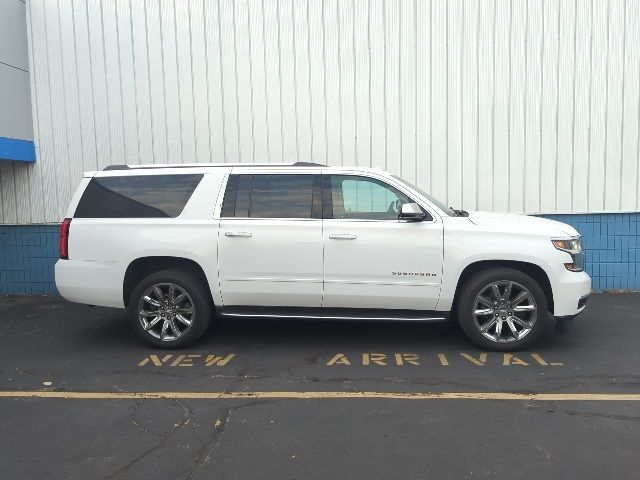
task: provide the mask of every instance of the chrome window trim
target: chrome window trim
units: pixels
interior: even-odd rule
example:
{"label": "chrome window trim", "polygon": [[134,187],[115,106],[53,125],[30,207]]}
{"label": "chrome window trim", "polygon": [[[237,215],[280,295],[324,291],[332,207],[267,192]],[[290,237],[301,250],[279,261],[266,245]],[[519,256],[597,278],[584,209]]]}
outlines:
{"label": "chrome window trim", "polygon": [[392,223],[397,224],[395,223],[406,224],[427,224],[438,223],[434,220],[428,221],[425,220],[421,221],[409,221],[399,220],[367,219],[341,219],[323,219],[328,222],[332,221],[341,222],[359,222],[382,223]]}
{"label": "chrome window trim", "polygon": [[219,219],[225,221],[229,220],[236,221],[280,221],[321,221],[324,219],[316,218],[300,218],[296,217],[292,218],[276,217],[222,217]]}
{"label": "chrome window trim", "polygon": [[[241,173],[237,172],[235,168],[230,168],[222,182],[213,216],[213,220],[300,220],[305,221],[316,220],[359,222],[413,223],[422,224],[435,224],[441,222],[442,213],[423,197],[400,182],[394,180],[393,177],[368,171],[333,169],[329,167],[321,169],[309,167],[309,169],[294,169],[284,168],[275,170],[267,169],[263,167],[242,167]],[[221,217],[222,204],[230,176],[235,173],[244,174],[295,174],[356,176],[374,179],[389,185],[403,193],[423,208],[430,214],[432,219],[428,221],[424,220],[420,222],[409,222],[398,220],[349,219],[330,219],[272,218],[234,217]]]}

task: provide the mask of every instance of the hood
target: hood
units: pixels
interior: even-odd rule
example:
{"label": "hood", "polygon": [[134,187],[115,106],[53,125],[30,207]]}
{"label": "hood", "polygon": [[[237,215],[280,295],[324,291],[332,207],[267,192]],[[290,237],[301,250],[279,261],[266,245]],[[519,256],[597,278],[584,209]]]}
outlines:
{"label": "hood", "polygon": [[468,211],[469,216],[468,219],[473,223],[480,226],[492,227],[511,230],[521,232],[528,231],[539,234],[548,235],[552,237],[569,236],[576,236],[580,234],[570,225],[560,222],[540,217],[511,213],[504,213],[477,211]]}

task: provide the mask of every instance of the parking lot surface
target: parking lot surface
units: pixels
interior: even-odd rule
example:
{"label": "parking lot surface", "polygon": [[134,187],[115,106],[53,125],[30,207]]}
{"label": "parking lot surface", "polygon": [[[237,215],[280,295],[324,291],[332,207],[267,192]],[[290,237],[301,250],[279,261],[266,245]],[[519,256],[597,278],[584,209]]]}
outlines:
{"label": "parking lot surface", "polygon": [[602,294],[594,296],[569,335],[555,335],[552,327],[532,350],[507,354],[480,351],[467,340],[455,324],[250,320],[219,321],[196,345],[180,352],[153,350],[140,343],[129,328],[123,311],[71,304],[57,298],[0,298],[0,469],[3,478],[142,478],[309,479],[332,478],[402,479],[453,478],[636,478],[640,465],[640,294]]}

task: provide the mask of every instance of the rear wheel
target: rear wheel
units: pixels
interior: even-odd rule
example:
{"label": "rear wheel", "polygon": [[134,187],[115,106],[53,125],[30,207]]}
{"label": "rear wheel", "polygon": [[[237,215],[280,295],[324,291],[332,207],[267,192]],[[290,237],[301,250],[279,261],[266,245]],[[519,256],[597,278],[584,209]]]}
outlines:
{"label": "rear wheel", "polygon": [[549,317],[547,301],[543,291],[536,281],[526,274],[518,270],[510,268],[495,268],[477,273],[465,283],[461,291],[458,304],[458,318],[462,329],[475,344],[487,350],[500,351],[512,351],[525,348],[536,342],[544,332]]}
{"label": "rear wheel", "polygon": [[208,327],[213,311],[209,293],[201,280],[185,272],[177,270],[165,270],[147,276],[136,286],[131,295],[128,308],[130,324],[139,337],[149,344],[157,348],[183,348],[197,341]]}

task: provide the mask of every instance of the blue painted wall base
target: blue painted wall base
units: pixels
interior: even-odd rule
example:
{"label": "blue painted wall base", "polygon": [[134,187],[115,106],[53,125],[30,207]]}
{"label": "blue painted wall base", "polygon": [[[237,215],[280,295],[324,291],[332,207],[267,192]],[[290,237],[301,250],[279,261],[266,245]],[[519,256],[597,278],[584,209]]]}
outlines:
{"label": "blue painted wall base", "polygon": [[[585,259],[586,263],[585,267],[593,281],[593,289],[598,291],[613,290],[640,291],[640,213],[625,214],[544,215],[544,217],[571,224],[582,234],[586,252]],[[53,267],[58,258],[58,225],[0,226],[0,295],[22,295],[57,294],[54,281]]]}
{"label": "blue painted wall base", "polygon": [[0,295],[24,295],[57,294],[54,277],[54,265],[58,258],[58,225],[42,225],[12,226],[0,225]]}

